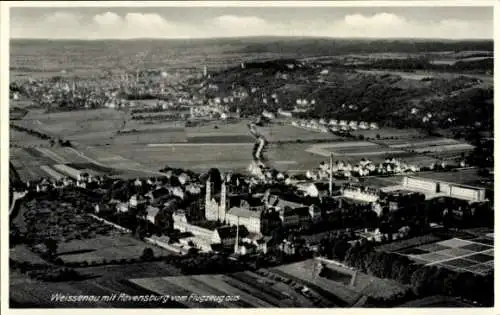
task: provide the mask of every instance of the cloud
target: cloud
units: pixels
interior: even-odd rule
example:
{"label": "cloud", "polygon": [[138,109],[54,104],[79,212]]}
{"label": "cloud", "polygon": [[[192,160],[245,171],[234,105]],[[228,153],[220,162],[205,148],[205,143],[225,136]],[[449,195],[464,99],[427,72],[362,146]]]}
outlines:
{"label": "cloud", "polygon": [[404,16],[388,12],[370,15],[355,13],[346,15],[338,20],[318,19],[312,17],[289,20],[265,19],[258,16],[246,15],[223,15],[194,20],[187,18],[183,21],[175,21],[169,20],[157,13],[130,12],[122,16],[112,11],[104,12],[90,16],[84,16],[77,13],[62,11],[58,11],[37,19],[11,18],[11,37],[38,38],[76,38],[91,39],[114,38],[122,39],[127,38],[175,38],[208,37],[259,36],[265,35],[286,36],[286,35],[303,36],[388,38],[400,37],[429,38],[447,38],[451,39],[470,38],[493,38],[493,20],[480,20],[472,21],[448,18],[438,21],[412,20]]}
{"label": "cloud", "polygon": [[472,21],[445,19],[440,21],[410,20],[404,17],[389,13],[378,13],[380,14],[368,15],[355,14],[345,16],[343,20],[335,22],[326,28],[329,34],[334,37],[357,37],[380,38],[429,38],[452,39],[477,38],[493,38],[493,22],[484,20],[478,21]]}
{"label": "cloud", "polygon": [[393,14],[387,13],[379,13],[381,14],[376,14],[372,16],[366,16],[359,14],[347,15],[344,19],[344,23],[349,26],[354,27],[364,27],[368,28],[375,27],[377,28],[382,27],[392,27],[400,25],[403,25],[408,22],[403,18]]}
{"label": "cloud", "polygon": [[122,23],[122,20],[120,16],[115,13],[111,12],[107,12],[102,14],[98,14],[93,17],[93,21],[99,25],[106,26],[112,25],[116,25]]}

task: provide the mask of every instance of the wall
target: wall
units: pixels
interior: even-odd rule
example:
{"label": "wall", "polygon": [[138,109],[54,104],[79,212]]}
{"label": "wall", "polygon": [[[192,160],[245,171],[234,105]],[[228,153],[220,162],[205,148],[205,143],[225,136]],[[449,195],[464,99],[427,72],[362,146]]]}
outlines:
{"label": "wall", "polygon": [[239,217],[239,221],[237,216],[236,216],[229,213],[226,216],[226,220],[229,225],[236,225],[240,224],[245,226],[249,232],[258,233],[262,232],[261,231],[261,222],[260,218],[250,217]]}
{"label": "wall", "polygon": [[437,190],[437,184],[436,182],[423,179],[412,178],[410,177],[405,177],[403,180],[403,186],[418,190],[434,192],[438,191]]}
{"label": "wall", "polygon": [[456,186],[452,186],[451,189],[451,196],[454,197],[462,199],[466,199],[472,201],[479,201],[480,199],[479,189],[468,188]]}

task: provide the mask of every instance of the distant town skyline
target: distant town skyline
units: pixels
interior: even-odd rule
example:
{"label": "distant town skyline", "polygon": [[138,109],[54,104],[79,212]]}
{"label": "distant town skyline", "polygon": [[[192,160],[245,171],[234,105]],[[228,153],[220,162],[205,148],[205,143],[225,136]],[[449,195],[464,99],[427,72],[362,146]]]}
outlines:
{"label": "distant town skyline", "polygon": [[56,8],[42,7],[12,7],[10,11],[10,38],[83,39],[183,38],[208,38],[262,36],[295,36],[345,38],[402,38],[457,39],[493,39],[493,7],[300,7],[296,8],[284,7],[103,7],[60,7]]}

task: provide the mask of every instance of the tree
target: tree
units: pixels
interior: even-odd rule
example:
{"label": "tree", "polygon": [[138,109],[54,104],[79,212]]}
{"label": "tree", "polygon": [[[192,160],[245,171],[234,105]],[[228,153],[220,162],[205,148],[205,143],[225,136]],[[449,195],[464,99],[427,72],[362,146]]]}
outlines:
{"label": "tree", "polygon": [[432,293],[433,289],[430,284],[430,279],[435,273],[435,268],[433,267],[422,266],[417,269],[412,275],[411,279],[411,283],[412,289],[415,295],[420,296],[426,296]]}
{"label": "tree", "polygon": [[152,249],[148,247],[144,249],[142,255],[141,254],[141,259],[146,260],[150,260],[154,259],[154,253]]}
{"label": "tree", "polygon": [[339,240],[334,244],[333,249],[333,256],[339,260],[342,261],[345,259],[346,254],[350,247],[349,243],[344,239],[340,240]]}
{"label": "tree", "polygon": [[53,258],[56,255],[58,247],[58,243],[56,239],[51,238],[44,240],[44,245],[45,245],[47,249],[47,253],[49,257],[49,258]]}
{"label": "tree", "polygon": [[216,193],[220,191],[221,185],[221,175],[220,171],[216,168],[211,168],[208,172],[209,178],[213,185],[213,189],[212,193]]}

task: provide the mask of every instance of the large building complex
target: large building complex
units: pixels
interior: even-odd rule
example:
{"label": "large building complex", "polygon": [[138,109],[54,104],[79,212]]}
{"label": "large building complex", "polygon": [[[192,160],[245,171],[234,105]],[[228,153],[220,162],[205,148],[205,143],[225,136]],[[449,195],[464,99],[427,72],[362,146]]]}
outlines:
{"label": "large building complex", "polygon": [[426,195],[426,199],[430,199],[438,197],[450,197],[465,200],[471,202],[481,202],[486,201],[486,193],[484,188],[477,187],[458,184],[424,178],[407,176],[403,178],[401,185],[387,187],[382,190],[386,191],[397,190],[401,189],[420,192]]}

